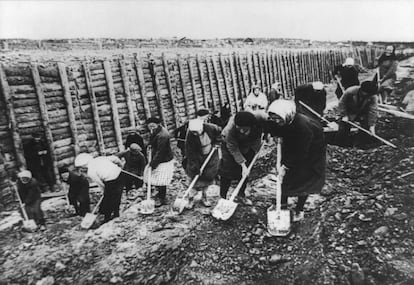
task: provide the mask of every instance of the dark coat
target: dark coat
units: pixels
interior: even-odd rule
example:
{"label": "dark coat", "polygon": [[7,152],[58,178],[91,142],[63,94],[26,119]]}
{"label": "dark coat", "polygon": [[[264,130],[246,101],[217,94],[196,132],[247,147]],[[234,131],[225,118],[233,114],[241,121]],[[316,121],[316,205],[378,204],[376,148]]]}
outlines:
{"label": "dark coat", "polygon": [[299,86],[295,90],[295,101],[298,112],[304,114],[313,118],[316,116],[313,114],[300,104],[299,105],[299,101],[303,102],[314,110],[322,116],[323,112],[326,107],[326,97],[327,95],[326,90],[314,90],[312,84],[307,84]]}
{"label": "dark coat", "polygon": [[69,198],[70,200],[85,201],[89,201],[89,183],[86,177],[82,175],[80,175],[74,172],[70,171],[69,173],[69,177],[67,182],[69,186]]}
{"label": "dark coat", "polygon": [[174,136],[177,140],[177,145],[181,152],[183,156],[185,152],[185,140],[189,123],[187,121],[186,123],[178,128],[174,131]]}
{"label": "dark coat", "polygon": [[268,96],[268,101],[269,105],[274,101],[279,99],[284,97],[283,96],[283,95],[276,90],[277,89],[272,88],[269,92],[267,98]]}
{"label": "dark coat", "polygon": [[160,126],[151,134],[149,144],[151,147],[151,151],[152,159],[150,165],[152,169],[157,168],[160,163],[168,162],[173,159],[173,155],[170,143],[170,136],[167,130],[164,127]]}
{"label": "dark coat", "polygon": [[247,137],[241,138],[238,134],[234,121],[234,117],[231,117],[227,125],[222,132],[222,136],[223,142],[221,147],[222,153],[222,158],[220,164],[219,174],[229,179],[237,179],[241,178],[241,163],[250,163],[253,157],[260,149],[263,131],[261,126],[257,125],[253,127],[251,133]]}
{"label": "dark coat", "polygon": [[334,72],[335,75],[339,75],[341,78],[341,83],[345,90],[350,87],[352,86],[356,86],[360,85],[359,78],[358,79],[359,70],[354,66],[347,66],[339,65],[335,67]]}
{"label": "dark coat", "polygon": [[268,131],[274,136],[283,138],[282,145],[282,164],[289,168],[282,182],[282,190],[283,194],[288,196],[305,195],[313,193],[320,193],[325,182],[326,160],[326,147],[323,129],[318,122],[298,112],[291,124],[283,127],[279,127],[271,123],[267,124]]}
{"label": "dark coat", "polygon": [[142,175],[146,164],[146,160],[143,154],[140,152],[135,153],[130,150],[125,150],[125,151],[118,153],[117,156],[125,159],[125,163],[124,168],[127,171],[140,176]]}
{"label": "dark coat", "polygon": [[[199,138],[190,132],[188,132],[186,139],[185,150],[186,158],[187,162],[185,166],[186,174],[192,179],[198,174],[201,167],[208,154],[204,156],[201,152],[201,146]],[[201,175],[200,180],[211,181],[216,177],[218,170],[219,162],[219,158],[218,151],[215,151],[209,162]],[[221,128],[213,124],[205,123],[203,127],[205,133],[210,137],[212,146],[219,144],[221,140]]]}
{"label": "dark coat", "polygon": [[23,184],[19,180],[17,184],[19,195],[23,203],[27,205],[31,205],[35,203],[36,201],[41,200],[41,190],[39,184],[35,178],[32,178],[27,184]]}

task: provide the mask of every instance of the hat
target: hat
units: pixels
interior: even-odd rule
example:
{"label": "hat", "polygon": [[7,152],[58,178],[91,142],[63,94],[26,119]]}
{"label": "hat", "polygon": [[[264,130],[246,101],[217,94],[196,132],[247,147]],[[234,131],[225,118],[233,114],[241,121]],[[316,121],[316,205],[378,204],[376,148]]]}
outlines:
{"label": "hat", "polygon": [[210,114],[210,111],[207,109],[201,109],[197,111],[196,114],[197,117],[205,116]]}
{"label": "hat", "polygon": [[377,87],[377,86],[374,82],[370,81],[365,81],[361,83],[360,90],[364,92],[370,94],[368,95],[373,95],[377,93],[378,92]]}
{"label": "hat", "polygon": [[256,117],[251,112],[243,111],[239,111],[235,116],[235,117],[234,121],[237,126],[244,127],[249,127],[254,126],[257,122]]}
{"label": "hat", "polygon": [[129,146],[130,150],[137,152],[140,151],[142,151],[142,149],[137,143],[133,143]]}
{"label": "hat", "polygon": [[160,124],[161,122],[161,120],[159,118],[155,117],[151,117],[147,119],[146,122],[148,124],[153,123]]}
{"label": "hat", "polygon": [[66,167],[62,167],[60,168],[59,169],[59,174],[61,174],[69,172],[68,168]]}
{"label": "hat", "polygon": [[21,178],[26,178],[30,179],[32,178],[32,174],[31,171],[27,170],[24,170],[22,171],[17,174],[18,178],[23,179]]}
{"label": "hat", "polygon": [[189,121],[188,129],[189,131],[202,132],[203,128],[203,121],[199,119],[194,119]]}
{"label": "hat", "polygon": [[290,100],[288,100],[281,99],[273,102],[271,104],[268,109],[268,113],[273,113],[279,116],[280,117],[288,124],[292,122],[296,113],[296,106],[294,102]]}
{"label": "hat", "polygon": [[344,61],[343,66],[351,66],[355,64],[355,62],[353,58],[346,58],[345,63]]}
{"label": "hat", "polygon": [[74,163],[75,167],[87,167],[88,163],[93,159],[92,155],[91,155],[87,153],[82,153],[77,156],[76,157]]}
{"label": "hat", "polygon": [[317,82],[313,82],[312,85],[313,89],[316,90],[323,90],[324,88],[324,86],[322,82],[320,81],[315,81]]}

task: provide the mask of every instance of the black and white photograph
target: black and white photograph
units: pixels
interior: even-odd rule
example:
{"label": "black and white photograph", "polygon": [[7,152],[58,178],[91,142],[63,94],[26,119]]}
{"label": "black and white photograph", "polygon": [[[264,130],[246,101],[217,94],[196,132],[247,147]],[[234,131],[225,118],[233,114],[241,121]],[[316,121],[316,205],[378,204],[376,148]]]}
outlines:
{"label": "black and white photograph", "polygon": [[192,0],[0,0],[0,284],[54,285],[93,284],[312,285],[414,285],[414,1],[404,0]]}

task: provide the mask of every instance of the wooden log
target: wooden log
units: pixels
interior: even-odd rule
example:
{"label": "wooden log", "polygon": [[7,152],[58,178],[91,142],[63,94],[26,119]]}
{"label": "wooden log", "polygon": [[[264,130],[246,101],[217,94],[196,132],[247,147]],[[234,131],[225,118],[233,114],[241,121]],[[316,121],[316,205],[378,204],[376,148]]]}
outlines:
{"label": "wooden log", "polygon": [[243,69],[240,58],[240,54],[236,53],[233,55],[235,56],[236,70],[239,69],[239,73],[241,78],[238,78],[238,82],[242,83],[239,85],[240,95],[241,110],[243,110],[244,106],[244,98],[247,97],[247,88],[245,80],[245,75],[243,71]]}
{"label": "wooden log", "polygon": [[251,75],[251,71],[249,63],[249,57],[250,59],[248,52],[246,55],[246,66],[248,78],[249,83],[248,88],[249,86],[247,93],[248,94],[249,94],[251,87],[254,83],[253,80],[253,76]]}
{"label": "wooden log", "polygon": [[[144,114],[146,119],[150,118],[151,117],[151,113],[149,104],[145,87],[145,82],[143,70],[142,66],[142,62],[141,58],[136,55],[134,55],[134,62],[138,80],[140,93],[144,108]],[[139,114],[139,108],[137,111],[138,111]]]}
{"label": "wooden log", "polygon": [[12,135],[12,139],[14,151],[16,156],[17,162],[19,168],[26,168],[26,161],[24,155],[22,142],[17,122],[16,118],[15,111],[13,104],[12,95],[7,80],[6,75],[3,64],[0,64],[0,82],[2,91],[1,94],[3,94],[6,107],[6,114],[10,128],[11,133]]}
{"label": "wooden log", "polygon": [[206,56],[205,65],[206,65],[206,69],[208,76],[208,81],[210,90],[210,94],[212,102],[213,108],[214,111],[219,110],[220,110],[220,106],[217,106],[216,100],[214,98],[214,90],[213,79],[211,74],[212,72],[209,65],[208,59]]}
{"label": "wooden log", "polygon": [[201,87],[203,99],[204,104],[204,108],[210,109],[210,108],[207,96],[204,85],[204,76],[202,68],[200,63],[199,56],[200,55],[196,54],[196,62],[198,73],[200,80]]}
{"label": "wooden log", "polygon": [[256,55],[258,63],[258,69],[260,81],[260,85],[262,92],[266,92],[265,89],[266,82],[265,81],[265,77],[263,73],[263,66],[262,62],[261,53],[257,52]]}
{"label": "wooden log", "polygon": [[175,123],[176,127],[178,127],[182,125],[182,118],[178,109],[178,100],[176,90],[172,88],[172,84],[171,79],[168,62],[166,58],[164,53],[162,53],[162,59],[164,75],[166,79],[167,88],[171,99],[172,111],[175,119]]}
{"label": "wooden log", "polygon": [[234,95],[233,99],[235,103],[236,111],[237,113],[242,108],[240,105],[238,98],[240,95],[240,94],[237,89],[238,87],[240,91],[240,86],[237,86],[240,81],[236,78],[235,69],[234,71],[236,62],[234,52],[232,56],[229,56],[230,72],[232,80],[233,90],[233,95]]}
{"label": "wooden log", "polygon": [[215,76],[215,80],[217,85],[218,94],[220,105],[220,107],[223,107],[224,105],[224,101],[221,90],[220,91],[219,77],[218,73],[218,69],[216,65],[216,60],[215,62],[214,57],[211,57],[211,59],[213,70]]}
{"label": "wooden log", "polygon": [[83,62],[82,64],[84,71],[85,77],[88,93],[90,99],[93,118],[94,124],[94,128],[96,136],[96,138],[98,142],[98,150],[101,155],[105,155],[105,148],[101,126],[99,115],[99,114],[95,92],[92,86],[92,81],[88,64],[87,62]]}
{"label": "wooden log", "polygon": [[257,76],[256,70],[255,59],[254,52],[252,52],[251,57],[252,73],[253,77],[252,78],[252,83],[253,81],[252,85],[256,85],[258,84],[258,80],[259,80]]}
{"label": "wooden log", "polygon": [[187,60],[187,64],[189,75],[189,77],[191,84],[193,96],[194,105],[196,113],[200,108],[199,107],[199,106],[197,98],[197,91],[195,81],[195,77],[192,66],[190,56],[188,56]]}
{"label": "wooden log", "polygon": [[160,85],[158,76],[156,72],[155,65],[155,61],[151,58],[149,61],[149,67],[152,81],[153,89],[155,93],[155,95],[158,111],[159,109],[160,118],[163,123],[163,124],[167,128],[166,111],[162,103],[161,94],[161,87]]}
{"label": "wooden log", "polygon": [[269,75],[269,79],[271,83],[270,86],[271,89],[271,85],[277,81],[276,77],[274,76],[276,75],[274,71],[273,63],[271,53],[271,51],[267,50],[266,51],[266,57],[268,69]]}
{"label": "wooden log", "polygon": [[112,113],[112,118],[115,135],[118,146],[119,151],[123,151],[124,149],[124,144],[123,144],[121,128],[120,123],[118,109],[115,92],[113,80],[112,75],[111,65],[109,61],[105,60],[103,63],[106,81],[107,81],[107,86],[109,95],[109,99]]}
{"label": "wooden log", "polygon": [[282,52],[282,51],[278,54],[279,56],[279,60],[281,68],[282,77],[282,81],[284,93],[285,98],[287,98],[289,95],[288,83],[287,78],[288,76],[285,63],[284,60],[284,56]]}
{"label": "wooden log", "polygon": [[186,87],[184,79],[184,69],[183,67],[181,58],[179,54],[177,56],[178,69],[181,87],[182,89],[185,107],[186,112],[185,113],[186,117],[189,118],[190,118],[189,113],[189,104],[186,92]]}
{"label": "wooden log", "polygon": [[70,93],[69,86],[68,78],[67,76],[65,63],[59,62],[58,65],[58,70],[60,77],[64,97],[66,105],[67,115],[68,113],[69,124],[71,132],[71,137],[73,141],[74,145],[74,149],[75,155],[78,155],[80,151],[79,145],[78,134],[75,117],[72,98]]}
{"label": "wooden log", "polygon": [[128,75],[125,64],[125,60],[120,58],[119,62],[122,80],[124,93],[126,97],[126,101],[128,110],[128,115],[130,123],[130,127],[134,129],[136,128],[136,122],[133,103],[130,88],[128,77]]}
{"label": "wooden log", "polygon": [[272,81],[270,68],[268,60],[268,51],[267,49],[263,56],[264,65],[265,69],[265,75],[267,83],[267,87],[266,94],[269,93],[270,89],[271,89]]}
{"label": "wooden log", "polygon": [[220,70],[222,75],[225,88],[226,92],[226,97],[231,109],[231,112],[234,113],[236,112],[234,104],[234,102],[232,102],[231,97],[229,84],[227,80],[227,74],[225,66],[225,61],[221,53],[219,53],[219,58]]}
{"label": "wooden log", "polygon": [[31,66],[32,75],[35,86],[36,92],[38,96],[39,106],[42,123],[43,128],[45,133],[46,140],[48,145],[48,149],[52,162],[53,169],[56,181],[59,186],[61,184],[60,179],[54,148],[53,135],[49,123],[48,110],[45,99],[41,84],[40,77],[38,69],[36,65]]}

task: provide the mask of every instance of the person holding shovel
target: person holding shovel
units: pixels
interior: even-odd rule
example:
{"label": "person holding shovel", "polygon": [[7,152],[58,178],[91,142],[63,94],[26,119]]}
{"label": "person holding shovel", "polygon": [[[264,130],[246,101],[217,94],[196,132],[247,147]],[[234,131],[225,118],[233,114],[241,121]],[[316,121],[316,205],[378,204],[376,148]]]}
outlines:
{"label": "person holding shovel", "polygon": [[193,200],[195,195],[200,191],[202,192],[202,202],[205,207],[210,207],[211,203],[208,201],[206,191],[209,185],[211,185],[215,178],[218,172],[219,162],[219,155],[217,151],[213,154],[202,173],[199,173],[201,166],[212,150],[221,140],[221,128],[213,124],[206,123],[199,119],[194,119],[189,121],[189,126],[185,144],[185,153],[187,160],[185,167],[186,174],[191,182],[198,173],[200,176],[192,191],[189,195],[189,208],[194,207]]}
{"label": "person holding shovel", "polygon": [[304,206],[309,194],[320,193],[325,182],[326,154],[326,147],[323,129],[320,123],[300,113],[296,113],[296,107],[294,101],[284,100],[277,100],[270,105],[268,111],[268,120],[265,128],[272,136],[282,138],[282,145],[281,166],[278,174],[284,177],[282,183],[282,208],[287,206],[288,197],[298,197],[294,215],[294,221],[301,221],[304,217]]}
{"label": "person holding shovel", "polygon": [[[258,121],[253,113],[246,111],[240,111],[235,116],[230,118],[228,123],[222,132],[223,143],[221,144],[222,156],[219,169],[220,181],[220,196],[225,200],[232,180],[240,180],[242,176],[248,176],[248,166],[256,154],[260,149],[262,139],[262,128]],[[251,201],[245,197],[245,190],[248,178],[246,179],[238,195],[241,200],[241,202],[247,205],[252,205]]]}
{"label": "person holding shovel", "polygon": [[31,171],[27,170],[23,170],[17,174],[18,179],[17,184],[18,193],[25,209],[27,214],[28,218],[34,220],[38,226],[40,224],[40,230],[45,230],[45,223],[44,214],[41,208],[41,189],[39,184],[36,179],[32,177]]}
{"label": "person holding shovel", "polygon": [[89,153],[80,153],[75,159],[74,164],[81,172],[86,172],[89,178],[93,180],[103,191],[103,200],[100,209],[100,213],[104,214],[104,223],[105,223],[119,216],[119,211],[121,200],[122,192],[126,175],[121,168],[111,161],[110,157],[106,157],[102,156],[94,158]]}
{"label": "person holding shovel", "polygon": [[74,207],[76,215],[83,216],[90,211],[89,183],[86,177],[81,173],[77,171],[69,171],[67,167],[63,167],[58,170],[63,181],[69,185],[68,195],[69,203]]}
{"label": "person holding shovel", "polygon": [[355,66],[355,62],[353,58],[346,58],[345,62],[341,65],[336,66],[333,73],[334,73],[335,78],[334,78],[337,82],[337,87],[335,93],[337,96],[338,100],[340,99],[346,89],[352,86],[356,86],[360,85],[359,79],[358,77],[359,73],[359,69]]}
{"label": "person holding shovel", "polygon": [[174,171],[174,164],[173,155],[170,143],[170,136],[166,128],[161,125],[161,120],[155,117],[147,118],[147,126],[150,132],[150,137],[149,146],[151,149],[151,159],[148,165],[144,171],[144,182],[148,182],[148,167],[151,168],[151,186],[153,184],[158,191],[157,198],[155,205],[156,207],[160,207],[162,205],[166,205],[166,195],[167,187],[170,183],[172,179]]}
{"label": "person holding shovel", "polygon": [[323,83],[319,81],[318,81],[298,86],[295,90],[295,99],[296,107],[299,112],[311,117],[311,118],[315,118],[315,115],[310,112],[304,107],[299,103],[301,102],[312,108],[314,110],[320,115],[323,116],[323,113],[326,107],[326,98],[327,94],[325,89]]}
{"label": "person holding shovel", "polygon": [[378,79],[380,85],[378,91],[381,97],[383,104],[387,104],[387,99],[390,93],[392,92],[396,78],[396,73],[398,65],[398,61],[395,52],[395,47],[391,45],[386,47],[384,52],[378,59],[379,78]]}
{"label": "person holding shovel", "polygon": [[[341,120],[339,123],[339,128],[335,140],[337,145],[344,146],[349,146],[353,144],[350,137],[350,131],[351,127],[346,121],[357,121],[361,123],[361,127],[369,130],[373,134],[375,134],[375,125],[377,120],[378,106],[377,87],[374,81],[365,81],[359,86],[353,86],[347,89],[341,98],[338,105],[338,109]],[[354,144],[358,145],[369,142],[370,140],[366,134],[359,134]]]}

